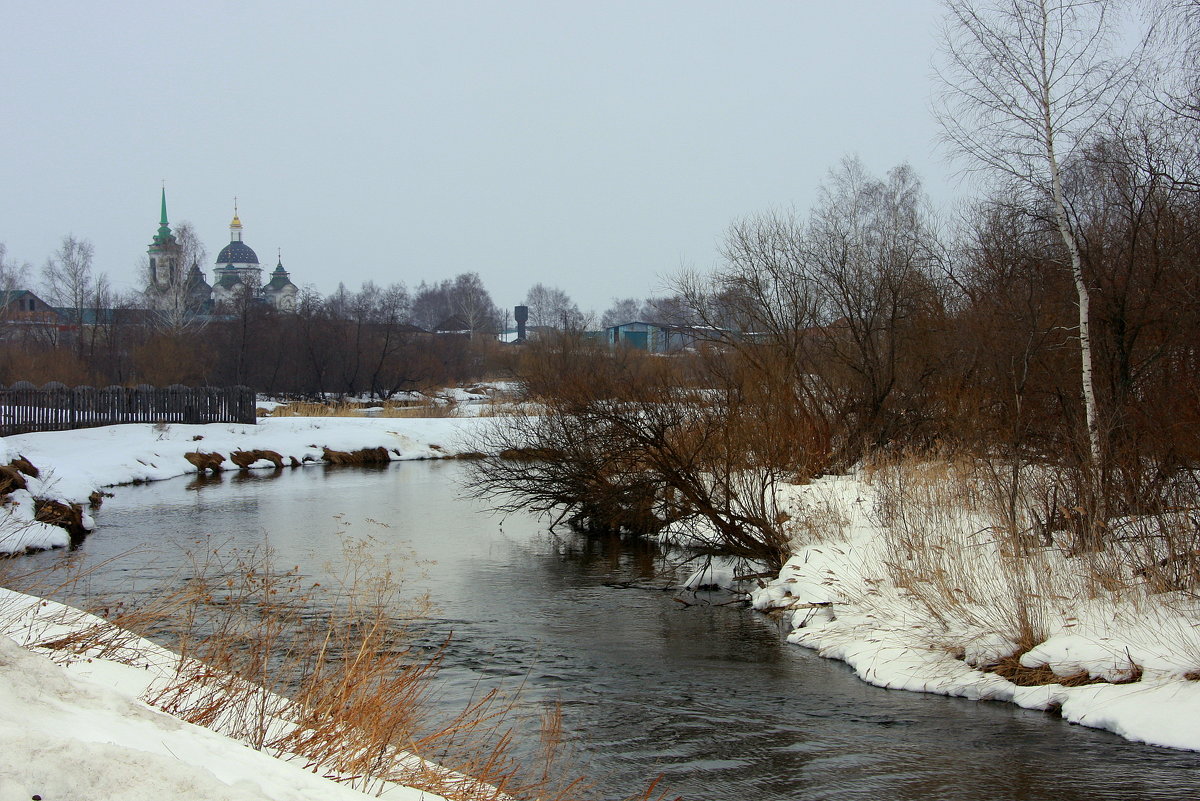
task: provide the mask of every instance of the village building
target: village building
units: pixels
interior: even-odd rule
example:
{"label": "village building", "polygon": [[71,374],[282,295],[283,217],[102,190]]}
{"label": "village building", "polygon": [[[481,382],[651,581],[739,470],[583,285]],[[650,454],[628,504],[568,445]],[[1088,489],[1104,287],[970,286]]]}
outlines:
{"label": "village building", "polygon": [[671,353],[694,347],[698,341],[712,338],[712,330],[706,330],[691,326],[674,325],[644,321],[632,321],[605,328],[605,339],[611,347],[624,346],[656,353]]}
{"label": "village building", "polygon": [[31,291],[24,289],[0,291],[0,321],[29,325],[57,325],[60,321],[60,315],[56,310]]}

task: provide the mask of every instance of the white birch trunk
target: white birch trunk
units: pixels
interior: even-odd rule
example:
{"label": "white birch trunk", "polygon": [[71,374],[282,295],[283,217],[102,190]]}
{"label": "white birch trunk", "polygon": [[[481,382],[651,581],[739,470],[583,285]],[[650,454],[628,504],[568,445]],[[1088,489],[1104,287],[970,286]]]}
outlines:
{"label": "white birch trunk", "polygon": [[1079,248],[1067,214],[1060,169],[1055,144],[1055,130],[1051,114],[1053,108],[1051,96],[1050,73],[1047,63],[1047,43],[1044,36],[1041,43],[1042,71],[1042,108],[1046,155],[1051,181],[1051,198],[1058,231],[1069,256],[1072,276],[1077,295],[1078,325],[1081,365],[1081,393],[1083,397],[1089,448],[1089,479],[1091,494],[1090,522],[1093,536],[1099,535],[1106,524],[1107,513],[1102,480],[1103,454],[1102,439],[1096,397],[1090,331],[1090,292],[1084,276]]}

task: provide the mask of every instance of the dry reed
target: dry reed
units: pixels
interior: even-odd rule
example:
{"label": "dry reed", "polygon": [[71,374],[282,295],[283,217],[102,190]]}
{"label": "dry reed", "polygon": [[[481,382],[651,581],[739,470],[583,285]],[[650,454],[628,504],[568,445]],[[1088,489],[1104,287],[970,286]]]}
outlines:
{"label": "dry reed", "polygon": [[[73,630],[34,640],[29,644],[51,650],[60,661],[94,656],[134,663],[147,660],[143,633],[172,647],[180,656],[166,678],[151,685],[145,696],[149,703],[179,718],[217,730],[273,755],[301,761],[310,770],[374,795],[393,781],[463,801],[534,799],[565,801],[587,797],[588,783],[574,772],[563,740],[561,711],[553,707],[542,719],[539,750],[525,761],[517,756],[516,700],[494,689],[447,719],[436,714],[432,701],[443,648],[422,649],[413,644],[406,622],[429,613],[427,599],[404,600],[399,578],[361,542],[346,544],[340,580],[325,588],[306,579],[297,568],[276,569],[269,551],[240,554],[212,548],[193,558],[191,576],[173,592],[156,595],[146,606],[130,609],[118,604],[101,609],[111,620],[82,619],[78,612],[59,622]],[[25,577],[10,569],[4,581],[47,596],[81,577],[49,582],[38,570]]]}
{"label": "dry reed", "polygon": [[[1098,602],[1108,609],[1103,627],[1123,629],[1132,637],[1155,641],[1182,662],[1200,665],[1200,638],[1194,625],[1195,596],[1178,588],[1188,581],[1187,549],[1195,546],[1194,524],[1186,513],[1122,521],[1112,527],[1116,537],[1108,547],[1084,552],[1074,551],[1071,531],[1047,529],[1044,499],[1054,478],[1043,467],[1001,465],[984,460],[899,458],[876,463],[867,473],[877,493],[876,522],[883,526],[887,568],[894,584],[944,629],[944,647],[961,654],[964,632],[998,634],[1012,644],[1008,653],[994,653],[977,666],[1019,675],[1024,682],[1063,681],[1030,668],[1015,669],[1009,663],[1065,625],[1074,626],[1076,610]],[[1183,560],[1163,560],[1163,554],[1185,553]],[[1140,669],[1131,662],[1128,675],[1140,675]]]}
{"label": "dry reed", "polygon": [[1083,564],[1065,560],[1053,549],[1031,541],[1022,505],[1010,503],[1009,487],[999,475],[966,460],[901,459],[874,464],[868,474],[877,491],[876,519],[886,530],[887,566],[894,582],[949,633],[968,629],[1000,633],[1023,651],[1045,640],[1051,620],[1061,618],[1060,602],[1080,596]]}

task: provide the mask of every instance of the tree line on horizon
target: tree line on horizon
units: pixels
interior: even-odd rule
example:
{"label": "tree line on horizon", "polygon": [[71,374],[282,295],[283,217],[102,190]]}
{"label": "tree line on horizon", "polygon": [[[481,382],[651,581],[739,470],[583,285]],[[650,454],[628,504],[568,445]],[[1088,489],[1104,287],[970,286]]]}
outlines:
{"label": "tree line on horizon", "polygon": [[[93,245],[87,240],[68,234],[39,270],[9,258],[0,242],[0,297],[8,302],[0,311],[0,383],[57,381],[71,385],[185,384],[199,386],[249,385],[264,393],[317,397],[328,394],[386,398],[398,392],[471,381],[508,372],[512,360],[495,341],[514,324],[512,311],[498,308],[479,273],[469,272],[438,281],[421,283],[411,290],[403,283],[380,285],[368,280],[355,291],[342,284],[326,297],[310,286],[301,290],[294,312],[279,312],[256,300],[253,286],[232,301],[207,312],[189,307],[183,282],[175,302],[150,308],[141,293],[116,294],[106,274],[93,270]],[[667,298],[617,300],[600,318],[582,311],[564,290],[537,282],[523,298],[532,335],[564,330],[583,330],[651,315],[656,319],[668,317],[679,303]],[[12,304],[17,292],[29,288],[56,311],[44,315],[24,314]],[[186,221],[175,226],[188,263],[203,261],[206,254]],[[149,272],[145,257],[140,271]]]}

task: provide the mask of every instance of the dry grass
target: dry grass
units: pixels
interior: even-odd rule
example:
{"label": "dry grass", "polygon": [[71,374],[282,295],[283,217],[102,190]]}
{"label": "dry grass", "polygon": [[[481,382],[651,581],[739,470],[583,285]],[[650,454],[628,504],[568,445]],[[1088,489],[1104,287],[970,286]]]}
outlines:
{"label": "dry grass", "polygon": [[778,521],[784,528],[794,545],[804,545],[843,540],[850,521],[846,511],[838,500],[821,491],[820,486],[812,486],[804,496],[802,507],[779,513]]}
{"label": "dry grass", "polygon": [[441,418],[465,416],[464,409],[470,408],[469,416],[502,417],[528,413],[527,409],[513,402],[512,398],[497,392],[490,392],[478,387],[472,387],[466,391],[479,395],[487,395],[487,401],[473,401],[468,404],[460,404],[452,397],[432,391],[426,392],[424,400],[392,400],[373,402],[335,401],[321,402],[290,402],[270,410],[260,407],[257,415],[261,417],[360,417],[364,416],[390,418]]}
{"label": "dry grass", "polygon": [[1045,640],[1051,621],[1062,619],[1061,606],[1067,600],[1087,596],[1088,570],[1081,560],[1067,560],[1052,547],[1045,547],[1032,540],[1020,506],[1010,503],[1009,489],[1004,477],[970,462],[949,459],[941,461],[904,459],[874,464],[869,477],[878,492],[877,520],[887,528],[887,563],[894,582],[948,631],[969,628],[1000,633],[1024,651]]}
{"label": "dry grass", "polygon": [[[1089,620],[1079,631],[1119,631],[1183,664],[1200,665],[1200,624],[1195,624],[1196,596],[1179,588],[1187,579],[1188,562],[1153,561],[1196,545],[1189,514],[1131,520],[1112,530],[1119,535],[1105,548],[1080,553],[1072,549],[1072,532],[1046,529],[1043,502],[1050,476],[1041,468],[1012,469],[983,461],[900,459],[877,463],[867,472],[877,494],[876,522],[885,528],[884,545],[889,576],[903,594],[940,625],[945,637],[934,636],[930,645],[955,649],[981,633],[998,634],[1013,645],[1018,655],[1045,641],[1050,634],[1075,627],[1081,610]],[[1022,668],[1009,671],[1031,683],[1065,681]],[[1006,675],[1003,660],[988,668]]]}
{"label": "dry grass", "polygon": [[1027,667],[1020,662],[1021,653],[1015,653],[983,667],[983,670],[994,673],[1019,686],[1036,686],[1057,684],[1067,687],[1076,687],[1094,684],[1126,684],[1139,682],[1143,676],[1141,666],[1132,665],[1127,676],[1117,681],[1098,676],[1092,676],[1088,671],[1084,670],[1065,676],[1058,675],[1048,666]]}
{"label": "dry grass", "polygon": [[[486,694],[449,720],[438,720],[430,701],[442,652],[426,652],[411,646],[405,622],[428,612],[421,601],[405,609],[394,577],[389,570],[376,570],[364,545],[359,544],[346,551],[347,580],[328,591],[307,584],[295,570],[273,571],[269,559],[244,563],[193,584],[194,603],[177,646],[189,659],[176,678],[148,700],[181,718],[226,732],[272,754],[301,756],[309,767],[371,793],[382,788],[385,782],[398,782],[452,798],[472,799],[556,797],[555,783],[575,786],[578,778],[560,782],[551,769],[526,770],[515,757],[511,722],[512,702],[497,692]],[[199,575],[214,574],[210,564]]]}
{"label": "dry grass", "polygon": [[259,416],[282,417],[347,417],[360,418],[365,416],[391,418],[439,418],[455,416],[455,404],[445,404],[389,401],[381,404],[364,404],[345,402],[318,403],[314,402],[295,402],[279,406],[267,413],[262,409]]}
{"label": "dry grass", "polygon": [[[413,645],[406,623],[430,612],[426,599],[404,600],[401,582],[387,564],[380,564],[364,542],[347,545],[341,577],[335,586],[317,586],[294,569],[276,569],[269,553],[230,555],[217,548],[196,557],[191,578],[136,611],[115,606],[100,610],[112,621],[85,625],[70,634],[43,638],[35,643],[67,659],[98,656],[133,663],[146,659],[142,633],[170,646],[181,655],[170,675],[147,690],[146,701],[176,717],[220,731],[268,753],[302,761],[306,768],[374,795],[392,781],[463,801],[514,799],[572,800],[587,797],[588,783],[572,765],[563,737],[561,710],[552,707],[542,719],[534,758],[518,758],[516,699],[495,691],[481,695],[455,716],[439,717],[432,702],[443,648],[423,649]],[[11,569],[5,579],[42,595],[53,594],[45,576],[16,577]]]}

